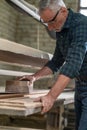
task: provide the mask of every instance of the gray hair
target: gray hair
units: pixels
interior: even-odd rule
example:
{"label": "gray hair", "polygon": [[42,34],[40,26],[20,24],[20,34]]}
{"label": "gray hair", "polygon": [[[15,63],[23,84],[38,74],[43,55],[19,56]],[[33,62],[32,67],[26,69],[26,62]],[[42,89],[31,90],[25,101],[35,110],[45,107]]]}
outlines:
{"label": "gray hair", "polygon": [[39,5],[39,12],[41,12],[47,8],[48,8],[54,11],[54,12],[58,10],[62,7],[66,7],[65,2],[64,4],[63,0],[40,0]]}

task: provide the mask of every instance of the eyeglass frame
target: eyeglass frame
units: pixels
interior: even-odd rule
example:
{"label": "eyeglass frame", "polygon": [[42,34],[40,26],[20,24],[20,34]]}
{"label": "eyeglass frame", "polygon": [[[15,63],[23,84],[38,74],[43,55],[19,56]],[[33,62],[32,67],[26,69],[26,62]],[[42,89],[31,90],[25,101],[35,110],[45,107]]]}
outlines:
{"label": "eyeglass frame", "polygon": [[47,23],[50,24],[55,21],[56,18],[59,13],[60,10],[58,10],[54,17],[50,20],[48,22],[44,22],[43,19],[40,18],[40,22],[45,23],[43,24]]}

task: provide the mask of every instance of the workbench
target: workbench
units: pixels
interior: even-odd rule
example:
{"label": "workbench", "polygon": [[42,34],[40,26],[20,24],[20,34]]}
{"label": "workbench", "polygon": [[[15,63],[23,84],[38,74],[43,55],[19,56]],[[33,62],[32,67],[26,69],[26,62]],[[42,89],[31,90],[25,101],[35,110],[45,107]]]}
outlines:
{"label": "workbench", "polygon": [[[31,94],[18,97],[8,98],[4,99],[0,99],[0,112],[1,116],[2,114],[14,116],[14,115],[19,116],[28,116],[32,114],[34,114],[40,112],[41,112],[42,104],[41,102],[34,102],[34,99],[40,96],[46,95],[49,91],[50,90],[36,90],[38,91],[34,90],[36,91]],[[62,117],[64,110],[64,106],[70,104],[74,102],[74,91],[64,92],[61,94],[60,95],[55,102],[55,103],[52,109],[47,113],[46,112],[47,118],[47,124],[46,128],[47,130],[52,129],[57,130],[55,129],[62,130],[63,128],[63,123],[62,125],[63,119],[63,117]],[[57,121],[57,117],[59,113],[59,118],[58,120],[60,121]]]}

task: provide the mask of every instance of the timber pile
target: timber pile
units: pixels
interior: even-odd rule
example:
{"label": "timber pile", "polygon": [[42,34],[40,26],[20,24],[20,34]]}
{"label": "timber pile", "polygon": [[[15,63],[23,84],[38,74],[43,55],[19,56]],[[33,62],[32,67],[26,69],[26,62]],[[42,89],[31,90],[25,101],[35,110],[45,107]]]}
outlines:
{"label": "timber pile", "polygon": [[[31,93],[33,94],[26,95],[20,94],[17,96],[16,94],[12,94],[13,98],[10,97],[9,99],[10,94],[8,95],[9,94],[2,96],[4,95],[1,95],[0,104],[0,114],[12,115],[25,116],[29,115],[34,114],[41,111],[42,103],[40,102],[34,102],[34,99],[41,96],[45,95],[50,91],[48,90],[37,90],[36,92],[36,90]],[[56,107],[57,106],[60,104],[67,104],[69,102],[73,102],[73,98],[74,92],[65,92],[60,95],[55,103]]]}
{"label": "timber pile", "polygon": [[23,115],[25,115],[25,117],[28,113],[30,115],[31,114],[35,112],[35,113],[41,110],[38,109],[43,105],[39,102],[33,102],[33,99],[31,99],[28,97],[17,97],[15,98],[1,99],[0,100],[0,114],[5,113],[3,114],[14,115],[20,115],[18,116]]}
{"label": "timber pile", "polygon": [[13,115],[21,116],[25,116],[29,115],[34,114],[41,111],[42,103],[40,102],[34,102],[34,99],[40,96],[46,95],[49,90],[43,90],[45,91],[41,90],[39,91],[37,90],[36,90],[32,92],[32,94],[25,95],[23,94],[14,94],[16,93],[10,94],[5,94],[5,93],[0,95],[0,114]]}
{"label": "timber pile", "polygon": [[[35,97],[36,98],[47,94],[49,90],[36,90],[38,91],[34,91],[32,94],[26,95],[20,95],[19,93],[18,98],[16,94],[11,94],[16,96],[12,98],[10,97],[11,98],[7,98],[8,93],[6,96],[6,98],[4,97],[3,99],[1,95],[2,100],[1,98],[0,100],[0,112],[1,116],[2,114],[15,116],[13,115],[22,116],[26,116],[40,112],[41,112],[42,104],[41,102],[34,102]],[[75,93],[71,92],[67,94],[67,92],[65,92],[63,93],[58,97],[57,101],[56,101],[54,106],[56,107],[60,105],[64,105],[65,104],[70,100],[71,103],[73,99],[73,94]]]}

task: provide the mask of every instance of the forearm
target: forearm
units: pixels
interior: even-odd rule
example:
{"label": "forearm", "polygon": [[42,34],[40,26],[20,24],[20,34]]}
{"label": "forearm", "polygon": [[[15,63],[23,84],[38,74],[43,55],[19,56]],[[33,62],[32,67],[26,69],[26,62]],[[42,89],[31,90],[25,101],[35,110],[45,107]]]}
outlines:
{"label": "forearm", "polygon": [[57,80],[50,91],[49,91],[48,95],[49,93],[55,100],[57,98],[64,89],[68,84],[69,83],[71,79],[70,78],[66,76],[61,74],[62,75],[59,75]]}
{"label": "forearm", "polygon": [[44,77],[53,73],[51,69],[45,66],[46,67],[44,67],[38,71],[34,74],[35,79],[37,80]]}

